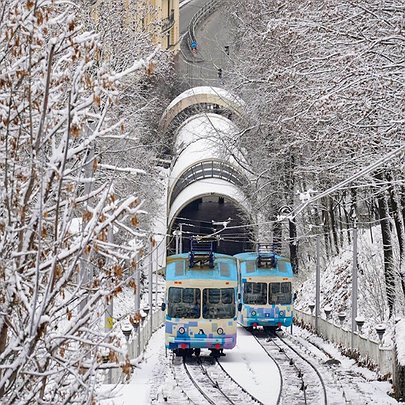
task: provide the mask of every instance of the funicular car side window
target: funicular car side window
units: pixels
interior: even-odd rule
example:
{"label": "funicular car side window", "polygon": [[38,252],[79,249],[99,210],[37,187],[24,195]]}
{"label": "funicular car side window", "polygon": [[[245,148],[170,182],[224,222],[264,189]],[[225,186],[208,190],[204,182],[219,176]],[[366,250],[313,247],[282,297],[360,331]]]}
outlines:
{"label": "funicular car side window", "polygon": [[243,301],[245,304],[258,305],[265,305],[267,302],[267,283],[244,282],[243,297]]}
{"label": "funicular car side window", "polygon": [[196,319],[200,317],[201,301],[201,294],[200,289],[196,288],[190,288],[170,287],[168,295],[168,316],[176,318],[187,318]]}
{"label": "funicular car side window", "polygon": [[232,288],[213,288],[209,289],[203,289],[203,318],[208,319],[227,319],[235,317],[235,290]]}

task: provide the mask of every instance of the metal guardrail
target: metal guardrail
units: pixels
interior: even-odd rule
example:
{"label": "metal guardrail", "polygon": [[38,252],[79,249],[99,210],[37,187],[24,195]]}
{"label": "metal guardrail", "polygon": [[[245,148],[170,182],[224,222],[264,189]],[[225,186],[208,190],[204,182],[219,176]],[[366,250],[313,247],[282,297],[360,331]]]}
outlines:
{"label": "metal guardrail", "polygon": [[201,22],[218,9],[221,4],[220,0],[211,0],[198,10],[196,14],[192,18],[188,27],[188,47],[191,53],[192,52],[191,45],[191,41],[196,41],[196,37],[195,33],[196,29]]}
{"label": "metal guardrail", "polygon": [[[138,329],[133,331],[127,343],[129,359],[136,359],[144,352],[147,345],[152,334],[163,325],[165,318],[165,312],[158,308],[159,309],[154,310],[152,316],[152,326],[150,322],[151,317],[149,316],[142,322]],[[120,368],[115,368],[111,370],[111,375],[106,375],[106,383],[115,384],[123,382],[126,377]]]}

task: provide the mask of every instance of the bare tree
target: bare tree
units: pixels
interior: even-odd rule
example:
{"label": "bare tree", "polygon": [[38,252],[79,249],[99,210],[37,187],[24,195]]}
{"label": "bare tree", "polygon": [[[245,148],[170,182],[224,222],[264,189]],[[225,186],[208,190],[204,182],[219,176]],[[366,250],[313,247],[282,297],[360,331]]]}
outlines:
{"label": "bare tree", "polygon": [[[244,139],[251,154],[251,164],[260,179],[261,200],[267,203],[268,211],[275,211],[280,203],[297,204],[297,194],[308,189],[318,191],[326,189],[351,175],[364,165],[400,146],[404,138],[404,107],[401,101],[404,97],[404,6],[399,0],[354,2],[329,0],[325,2],[297,1],[287,2],[262,0],[255,2],[236,2],[233,18],[237,27],[237,47],[230,86],[243,97],[259,130]],[[349,185],[357,189],[358,214],[367,223],[374,219],[363,216],[367,210],[364,200],[368,198],[368,205],[375,205],[377,196],[395,188],[394,207],[386,210],[388,223],[396,217],[397,239],[393,233],[389,243],[403,246],[403,218],[397,214],[404,211],[400,188],[403,184],[404,156],[386,165],[382,178],[376,180],[373,173]],[[331,205],[324,200],[319,207],[327,251],[337,246],[336,240],[345,236],[350,217],[341,229],[333,223],[343,212],[338,209],[351,204],[348,190],[338,190],[329,197],[341,203]],[[397,263],[394,258],[384,262],[388,284],[392,283],[390,274],[400,274],[403,282],[403,268],[403,258]],[[396,297],[389,296],[391,308]]]}
{"label": "bare tree", "polygon": [[[123,78],[138,71],[145,72],[155,54],[145,54],[143,60],[135,60],[121,73],[114,72],[106,64],[96,62],[101,49],[95,32],[85,31],[76,18],[77,8],[73,3],[56,0],[28,1],[10,0],[2,3],[0,17],[0,169],[2,184],[0,188],[0,348],[0,395],[3,403],[81,403],[92,403],[95,398],[95,370],[111,367],[122,367],[125,372],[130,372],[129,360],[118,363],[119,348],[115,335],[106,336],[102,326],[104,302],[120,292],[124,284],[135,287],[132,278],[125,275],[124,266],[132,260],[135,253],[127,241],[140,238],[136,227],[142,202],[134,193],[119,196],[114,188],[112,171],[100,170],[99,147],[112,138],[118,140],[125,136],[122,126],[124,120],[116,120],[112,106],[120,91]],[[127,233],[126,243],[114,244],[108,235],[117,229]],[[109,354],[103,362],[100,354],[103,347]],[[131,173],[136,175],[137,167],[130,166]],[[121,169],[117,162],[115,172]]]}

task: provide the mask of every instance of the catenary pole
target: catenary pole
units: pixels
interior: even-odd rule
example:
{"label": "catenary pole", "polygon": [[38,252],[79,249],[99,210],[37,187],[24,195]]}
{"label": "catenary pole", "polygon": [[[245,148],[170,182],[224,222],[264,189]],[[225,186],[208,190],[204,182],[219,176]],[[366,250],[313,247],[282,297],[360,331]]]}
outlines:
{"label": "catenary pole", "polygon": [[150,330],[150,334],[152,334],[153,330],[153,324],[152,326],[153,319],[152,300],[152,296],[153,284],[152,280],[153,268],[153,254],[154,240],[152,235],[149,240],[149,264],[148,283],[148,287],[149,309],[149,314]]}
{"label": "catenary pole", "polygon": [[353,262],[352,273],[352,314],[351,335],[351,344],[352,350],[354,347],[354,336],[356,329],[357,306],[358,284],[357,260],[357,219],[358,218],[354,217],[353,222],[354,222],[353,227],[353,257],[352,264]]}
{"label": "catenary pole", "polygon": [[316,237],[316,281],[315,285],[316,291],[316,295],[315,300],[316,298],[315,309],[315,328],[317,335],[319,331],[319,327],[318,323],[320,314],[320,239],[319,241],[320,237],[318,234]]}
{"label": "catenary pole", "polygon": [[135,309],[136,319],[139,321],[137,331],[137,336],[138,350],[137,354],[139,357],[140,353],[140,346],[141,332],[140,311],[140,274],[141,270],[140,259],[140,255],[141,254],[137,253],[135,259],[136,264],[135,273],[136,292],[135,293]]}

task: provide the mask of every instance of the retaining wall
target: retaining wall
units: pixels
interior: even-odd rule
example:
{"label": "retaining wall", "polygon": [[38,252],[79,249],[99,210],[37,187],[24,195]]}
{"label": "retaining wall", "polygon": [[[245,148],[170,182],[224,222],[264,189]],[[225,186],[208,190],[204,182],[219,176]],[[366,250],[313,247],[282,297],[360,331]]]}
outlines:
{"label": "retaining wall", "polygon": [[[394,375],[394,356],[392,347],[383,347],[376,341],[364,337],[355,332],[353,336],[353,348],[351,348],[351,341],[352,335],[350,331],[319,317],[318,318],[318,335],[325,339],[343,347],[344,348],[351,349],[359,354],[359,359],[367,364],[377,366],[381,375]],[[296,320],[301,321],[306,325],[310,326],[315,331],[315,316],[295,309],[295,316]]]}

